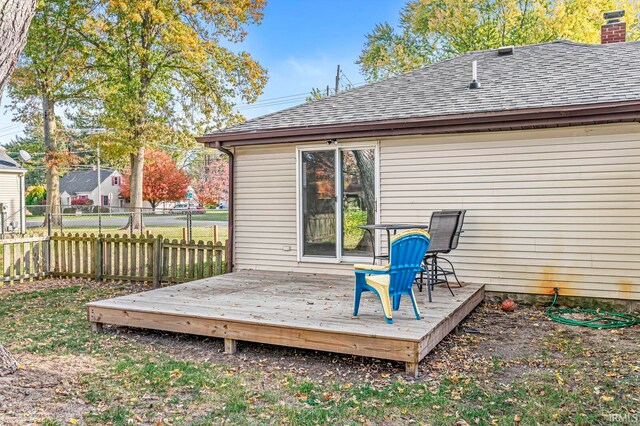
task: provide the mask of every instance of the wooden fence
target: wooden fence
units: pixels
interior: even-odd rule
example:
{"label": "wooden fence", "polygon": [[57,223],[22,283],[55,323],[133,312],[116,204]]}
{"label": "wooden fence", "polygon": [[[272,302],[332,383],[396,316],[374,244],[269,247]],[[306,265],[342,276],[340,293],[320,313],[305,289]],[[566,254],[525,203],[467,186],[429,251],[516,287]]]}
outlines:
{"label": "wooden fence", "polygon": [[49,270],[48,259],[49,246],[47,237],[24,237],[26,238],[8,239],[0,239],[0,264],[2,272],[0,279],[0,283],[40,278],[46,276]]}
{"label": "wooden fence", "polygon": [[14,281],[23,279],[36,278],[48,275],[60,277],[81,277],[85,278],[153,282],[156,286],[162,283],[179,283],[224,273],[223,254],[226,248],[221,243],[169,240],[161,237],[128,235],[60,234],[55,233],[50,237],[25,238],[18,240],[0,240],[2,250],[4,281]]}
{"label": "wooden fence", "polygon": [[335,214],[315,214],[307,217],[305,221],[305,241],[314,243],[323,242],[334,237],[335,237],[336,221]]}

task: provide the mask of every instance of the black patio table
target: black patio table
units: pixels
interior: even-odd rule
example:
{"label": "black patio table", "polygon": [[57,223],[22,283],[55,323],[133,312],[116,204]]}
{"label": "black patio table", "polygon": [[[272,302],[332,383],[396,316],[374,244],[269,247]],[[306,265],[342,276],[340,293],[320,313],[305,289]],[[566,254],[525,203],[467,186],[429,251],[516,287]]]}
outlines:
{"label": "black patio table", "polygon": [[[374,233],[375,230],[384,230],[387,232],[388,242],[387,248],[389,249],[391,245],[391,231],[393,231],[394,236],[398,230],[417,229],[421,229],[428,230],[429,226],[428,224],[371,224],[367,225],[359,225],[358,227],[365,230],[369,232],[372,241],[375,242],[375,238]],[[373,253],[373,263],[374,265],[377,259],[385,260],[389,260],[389,255],[376,255],[375,250],[375,244],[374,242]]]}

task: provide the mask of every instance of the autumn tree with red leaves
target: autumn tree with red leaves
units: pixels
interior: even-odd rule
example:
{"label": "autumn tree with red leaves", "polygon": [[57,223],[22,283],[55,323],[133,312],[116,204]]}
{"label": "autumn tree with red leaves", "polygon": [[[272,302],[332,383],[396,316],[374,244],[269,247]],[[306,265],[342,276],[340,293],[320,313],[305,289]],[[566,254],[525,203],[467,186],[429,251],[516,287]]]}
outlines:
{"label": "autumn tree with red leaves", "polygon": [[194,177],[192,185],[199,203],[202,205],[213,205],[218,204],[223,201],[228,201],[229,179],[229,164],[226,156],[221,156],[214,159],[207,164],[203,165],[201,169],[194,173]]}
{"label": "autumn tree with red leaves", "polygon": [[[144,167],[143,200],[148,201],[154,210],[162,201],[179,201],[185,198],[190,179],[186,172],[178,167],[169,154],[161,150],[148,149],[145,153],[144,158]],[[121,187],[121,195],[125,198],[130,198],[130,172],[123,175]]]}

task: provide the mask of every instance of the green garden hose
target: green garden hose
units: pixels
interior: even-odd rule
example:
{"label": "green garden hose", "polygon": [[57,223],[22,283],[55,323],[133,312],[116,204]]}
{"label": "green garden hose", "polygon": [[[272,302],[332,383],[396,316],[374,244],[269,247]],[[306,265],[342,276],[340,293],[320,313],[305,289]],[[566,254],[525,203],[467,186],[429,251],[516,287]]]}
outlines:
{"label": "green garden hose", "polygon": [[[606,311],[598,309],[598,310],[579,308],[558,308],[554,307],[559,293],[555,291],[554,299],[550,307],[546,311],[547,317],[553,321],[568,325],[588,327],[599,329],[611,329],[629,327],[640,323],[640,317],[630,314]],[[589,319],[580,320],[568,317],[575,314],[593,316]]]}

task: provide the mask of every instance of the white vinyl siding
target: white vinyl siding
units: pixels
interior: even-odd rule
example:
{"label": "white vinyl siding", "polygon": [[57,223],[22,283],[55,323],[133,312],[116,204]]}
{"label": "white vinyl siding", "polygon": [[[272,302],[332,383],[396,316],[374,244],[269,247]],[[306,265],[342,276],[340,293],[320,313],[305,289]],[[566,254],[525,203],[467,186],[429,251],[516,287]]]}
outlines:
{"label": "white vinyl siding", "polygon": [[455,265],[462,280],[486,283],[486,290],[542,294],[550,294],[556,286],[566,295],[640,300],[640,158],[640,125],[635,124],[429,137],[381,141],[381,222],[426,222],[434,209],[467,209],[467,215],[459,249],[447,256]]}
{"label": "white vinyl siding", "polygon": [[303,262],[297,261],[296,199],[296,146],[291,144],[266,147],[257,146],[235,149],[235,269],[275,270],[296,272],[335,273],[352,273],[353,265]]}
{"label": "white vinyl siding", "polygon": [[[541,294],[550,294],[556,285],[566,295],[640,300],[640,135],[640,124],[634,123],[553,129],[380,139],[380,222],[428,223],[431,211],[443,209],[468,209],[459,249],[449,255],[463,280],[486,283],[486,290]],[[236,268],[350,274],[353,266],[296,262],[296,145],[236,147],[236,242],[235,246]]]}
{"label": "white vinyl siding", "polygon": [[6,205],[5,218],[7,222],[5,226],[14,221],[17,225],[16,232],[21,232],[24,226],[24,211],[21,210],[23,203],[23,196],[21,188],[21,184],[22,174],[14,172],[6,172],[0,171],[0,204]]}

